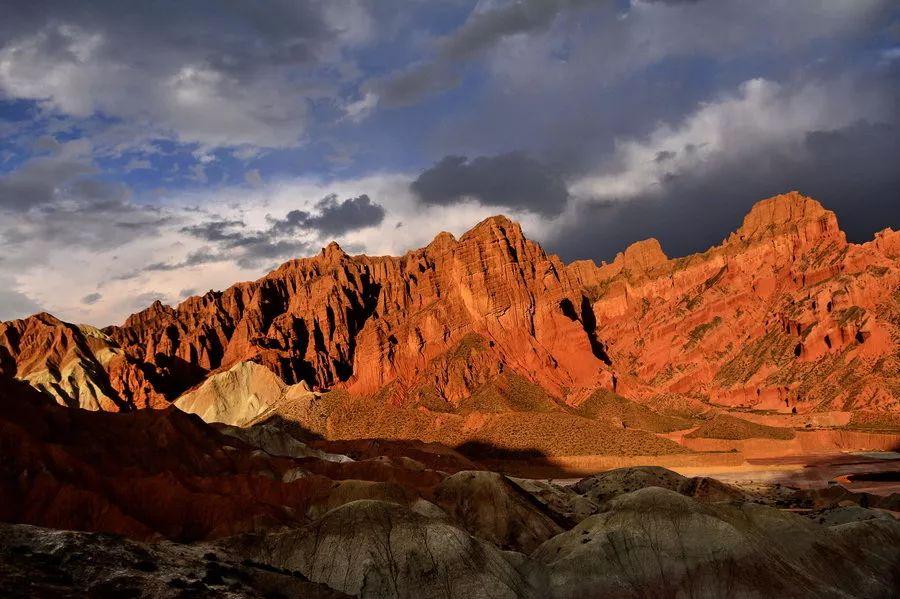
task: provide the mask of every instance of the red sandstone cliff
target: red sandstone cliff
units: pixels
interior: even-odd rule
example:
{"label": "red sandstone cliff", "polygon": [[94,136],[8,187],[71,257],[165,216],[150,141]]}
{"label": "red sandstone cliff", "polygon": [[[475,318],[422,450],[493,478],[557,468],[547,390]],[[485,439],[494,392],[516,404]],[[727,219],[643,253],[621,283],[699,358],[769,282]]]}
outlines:
{"label": "red sandstone cliff", "polygon": [[900,233],[888,229],[877,234],[873,241],[860,245],[848,244],[833,214],[811,199],[794,192],[762,201],[753,207],[740,228],[721,244],[701,254],[673,260],[659,259],[627,262],[628,250],[612,264],[593,268],[583,263],[570,266],[591,293],[600,336],[608,345],[608,350],[623,383],[622,392],[646,397],[668,392],[690,393],[717,404],[789,411],[900,408],[900,326],[900,262]]}
{"label": "red sandstone cliff", "polygon": [[63,403],[103,410],[164,405],[214,372],[250,360],[268,367],[288,383],[307,382],[315,389],[340,388],[355,396],[375,396],[397,407],[414,407],[434,413],[457,413],[577,409],[595,388],[607,388],[658,407],[676,398],[678,405],[715,405],[792,412],[898,408],[900,401],[900,296],[900,234],[886,229],[865,245],[848,244],[833,213],[794,191],[755,204],[739,229],[720,245],[686,258],[668,259],[656,239],[635,243],[608,264],[581,261],[566,265],[523,236],[520,226],[501,216],[489,218],[458,239],[443,232],[426,247],[398,257],[348,256],[333,242],[317,256],[289,261],[263,278],[187,300],[175,308],[158,303],[103,331],[65,324],[46,314],[0,325],[0,369],[55,395]]}
{"label": "red sandstone cliff", "polygon": [[578,282],[568,274],[565,264],[524,237],[519,226],[503,217],[489,218],[458,239],[443,232],[428,246],[399,257],[348,256],[334,242],[315,257],[290,261],[260,280],[236,285],[223,292],[190,298],[175,309],[156,304],[106,332],[132,357],[158,367],[173,387],[186,388],[209,371],[230,366],[242,360],[254,360],[271,368],[290,383],[306,380],[316,387],[342,387],[359,394],[372,394],[389,383],[412,384],[430,365],[472,332],[486,339],[494,369],[504,366],[520,372],[553,392],[590,388],[609,377],[602,347],[596,339],[591,307]]}

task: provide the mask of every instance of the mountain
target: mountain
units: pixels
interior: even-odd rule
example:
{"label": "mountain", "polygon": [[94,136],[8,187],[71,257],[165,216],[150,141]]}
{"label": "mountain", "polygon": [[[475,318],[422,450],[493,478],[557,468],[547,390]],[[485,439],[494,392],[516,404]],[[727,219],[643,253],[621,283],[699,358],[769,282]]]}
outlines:
{"label": "mountain", "polygon": [[[581,286],[569,276],[565,264],[525,237],[518,225],[501,216],[489,218],[458,239],[443,232],[428,246],[399,257],[348,256],[334,242],[313,258],[293,260],[259,280],[189,299],[174,309],[158,304],[128,318],[124,325],[104,330],[129,356],[157,367],[168,389],[179,392],[210,372],[249,359],[270,368],[289,384],[305,380],[315,389],[341,387],[355,394],[373,394],[392,382],[405,389],[422,382],[430,363],[457,346],[469,332],[484,338],[489,356],[470,377],[490,377],[501,365],[530,374],[532,381],[552,391],[593,388],[607,370],[606,357],[597,339]],[[438,394],[448,402],[458,401],[472,389],[462,380],[435,381]]]}
{"label": "mountain", "polygon": [[[518,224],[493,216],[457,239],[443,232],[429,246],[398,257],[349,256],[333,243],[315,257],[290,261],[262,278],[167,307],[157,302],[117,327],[76,326],[44,313],[0,324],[0,593],[12,597],[150,596],[471,597],[695,596],[895,597],[900,580],[900,494],[896,493],[895,461],[839,451],[900,448],[900,234],[885,229],[866,244],[848,244],[832,213],[810,198],[791,193],[761,201],[720,245],[686,258],[670,259],[656,240],[638,241],[606,264],[565,263],[525,238]],[[687,473],[717,471],[719,480]]]}
{"label": "mountain", "polygon": [[834,214],[811,199],[793,192],[756,203],[739,229],[720,245],[699,254],[673,260],[666,258],[655,239],[634,244],[608,265],[597,268],[588,262],[570,265],[590,292],[599,332],[616,367],[625,394],[648,396],[662,392],[688,392],[721,406],[792,412],[900,409],[900,386],[898,353],[900,301],[896,293],[900,280],[900,233],[885,229],[864,245],[847,244]]}
{"label": "mountain", "polygon": [[[519,225],[502,216],[488,218],[457,239],[442,232],[429,245],[399,257],[349,256],[334,242],[314,257],[292,260],[258,280],[190,298],[174,308],[158,303],[105,330],[67,324],[45,313],[0,325],[0,371],[28,382],[67,405],[112,411],[175,404],[213,421],[244,425],[274,413],[326,439],[389,438],[434,441],[484,452],[558,455],[675,454],[694,449],[744,449],[724,426],[709,426],[684,435],[720,412],[738,419],[741,430],[780,430],[763,436],[786,448],[813,443],[859,449],[889,447],[897,436],[880,439],[860,433],[897,432],[900,396],[900,233],[886,229],[864,244],[847,243],[834,214],[809,197],[793,192],[757,202],[734,233],[706,252],[670,260],[655,239],[634,243],[608,264],[579,260],[568,265],[525,237]],[[845,429],[846,434],[796,435],[808,429]]]}

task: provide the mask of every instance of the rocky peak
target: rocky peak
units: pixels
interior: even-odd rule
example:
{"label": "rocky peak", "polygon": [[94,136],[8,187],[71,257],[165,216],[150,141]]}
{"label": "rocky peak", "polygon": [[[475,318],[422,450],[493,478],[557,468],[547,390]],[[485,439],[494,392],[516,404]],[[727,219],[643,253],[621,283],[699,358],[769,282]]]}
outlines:
{"label": "rocky peak", "polygon": [[122,327],[139,327],[144,323],[151,322],[157,322],[161,318],[173,319],[176,315],[175,309],[170,306],[163,304],[160,300],[156,300],[147,308],[128,317]]}
{"label": "rocky peak", "polygon": [[494,215],[482,221],[463,235],[460,239],[461,242],[475,239],[476,240],[492,241],[505,240],[512,244],[523,242],[525,238],[520,225],[516,222],[503,215]]}
{"label": "rocky peak", "polygon": [[435,236],[435,237],[426,247],[427,250],[434,252],[442,252],[451,249],[457,242],[456,238],[450,233],[446,231],[442,231]]}
{"label": "rocky peak", "polygon": [[840,235],[836,215],[831,211],[825,209],[819,202],[796,191],[785,193],[757,202],[745,217],[741,226],[728,240],[754,241],[796,231],[815,233],[822,235]]}
{"label": "rocky peak", "polygon": [[654,238],[639,241],[632,244],[626,249],[622,255],[623,267],[627,270],[645,272],[653,267],[668,261],[668,257],[664,253],[658,240]]}
{"label": "rocky peak", "polygon": [[321,250],[321,255],[327,262],[338,262],[348,256],[336,241],[332,241]]}
{"label": "rocky peak", "polygon": [[27,323],[39,323],[50,327],[65,326],[63,322],[48,312],[43,311],[32,315],[23,320]]}

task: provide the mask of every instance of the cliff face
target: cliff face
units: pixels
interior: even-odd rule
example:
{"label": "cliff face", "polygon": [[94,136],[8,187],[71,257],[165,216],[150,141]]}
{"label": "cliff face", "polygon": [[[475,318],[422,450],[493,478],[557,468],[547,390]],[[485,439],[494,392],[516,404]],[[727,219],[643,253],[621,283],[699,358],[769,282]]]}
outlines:
{"label": "cliff face", "polygon": [[165,407],[168,402],[154,387],[136,361],[130,358],[103,332],[93,327],[66,323],[46,313],[39,313],[24,319],[0,323],[0,374],[25,380],[34,387],[50,395],[60,404],[94,410],[115,411],[130,407]]}
{"label": "cliff face", "polygon": [[187,300],[175,308],[156,303],[117,326],[101,330],[65,324],[46,314],[0,325],[0,368],[54,395],[62,403],[105,410],[163,406],[214,373],[249,360],[270,369],[287,384],[307,383],[312,390],[342,389],[354,396],[375,396],[396,407],[455,413],[576,409],[598,388],[612,389],[625,396],[655,405],[673,396],[707,405],[792,412],[897,408],[900,403],[900,297],[900,233],[886,229],[865,245],[848,244],[833,214],[816,201],[793,192],[758,202],[737,230],[715,248],[687,257],[670,260],[654,238],[633,244],[608,264],[580,261],[567,265],[525,237],[517,224],[501,216],[488,218],[458,239],[442,232],[426,247],[398,257],[349,256],[333,242],[317,256],[289,261],[263,278]]}
{"label": "cliff face", "polygon": [[174,309],[157,304],[106,331],[131,357],[154,366],[169,389],[184,389],[210,371],[251,359],[270,368],[290,384],[305,380],[315,388],[339,386],[360,394],[372,394],[392,381],[407,387],[428,370],[429,364],[472,332],[485,339],[492,362],[529,374],[533,381],[553,391],[591,387],[605,376],[605,354],[595,335],[589,302],[562,262],[525,238],[519,226],[503,217],[490,217],[457,240],[443,232],[428,246],[399,257],[349,256],[333,243],[315,257],[290,261],[258,281],[239,284],[225,291],[192,298]]}
{"label": "cliff face", "polygon": [[599,335],[608,343],[608,350],[627,395],[648,396],[669,392],[692,393],[719,405],[787,411],[899,408],[900,398],[898,367],[900,259],[900,234],[889,229],[878,233],[873,241],[860,245],[848,244],[833,214],[811,199],[794,192],[759,202],[745,218],[742,226],[719,245],[703,253],[673,260],[626,261],[630,248],[612,264],[591,268],[582,263],[572,266],[592,297]]}

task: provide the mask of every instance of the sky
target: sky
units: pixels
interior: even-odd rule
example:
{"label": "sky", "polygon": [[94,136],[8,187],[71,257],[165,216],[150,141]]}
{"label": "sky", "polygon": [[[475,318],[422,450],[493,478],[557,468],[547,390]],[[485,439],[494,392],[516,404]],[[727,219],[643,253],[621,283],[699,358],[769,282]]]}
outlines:
{"label": "sky", "polygon": [[189,296],[259,277],[289,258],[313,255],[334,239],[349,253],[396,254],[424,245],[442,229],[458,235],[491,214],[503,213],[521,222],[526,234],[565,259],[609,260],[633,241],[656,236],[670,257],[701,251],[725,238],[757,200],[796,188],[834,210],[851,241],[863,242],[880,229],[900,226],[900,10],[897,0],[272,0],[160,0],[135,3],[116,0],[0,0],[0,319],[18,318],[44,309],[72,322],[113,325],[158,299],[173,305]]}

